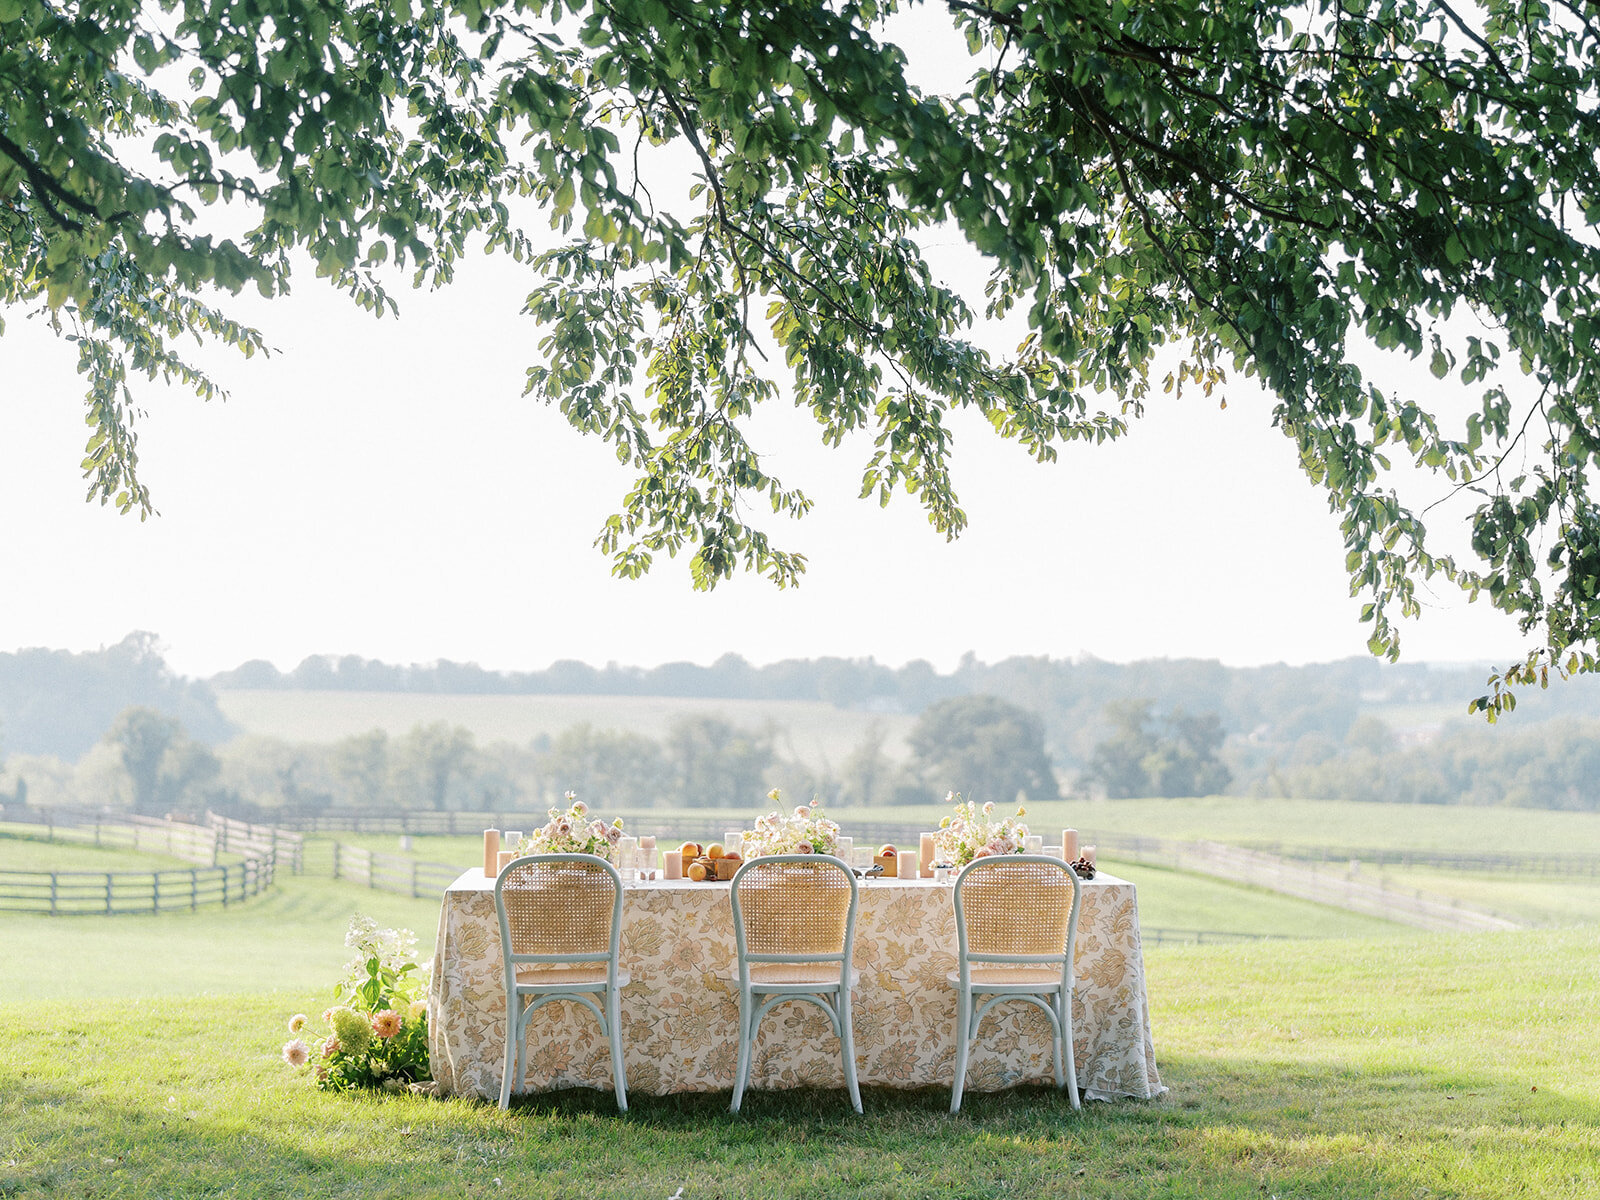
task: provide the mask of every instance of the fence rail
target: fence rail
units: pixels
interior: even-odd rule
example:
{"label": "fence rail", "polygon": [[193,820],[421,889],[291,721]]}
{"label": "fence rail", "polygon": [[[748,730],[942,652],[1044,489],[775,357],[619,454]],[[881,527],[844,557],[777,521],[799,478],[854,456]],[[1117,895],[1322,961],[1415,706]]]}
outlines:
{"label": "fence rail", "polygon": [[1294,860],[1342,864],[1354,861],[1373,866],[1428,867],[1478,873],[1510,873],[1568,878],[1600,878],[1600,854],[1579,852],[1564,853],[1498,852],[1491,854],[1409,849],[1393,849],[1369,847],[1287,846],[1277,842],[1247,841],[1238,844],[1247,849],[1256,850]]}
{"label": "fence rail", "polygon": [[1478,932],[1523,928],[1523,922],[1452,898],[1419,890],[1390,888],[1381,883],[1371,883],[1256,850],[1210,842],[1181,842],[1172,839],[1100,836],[1098,846],[1103,854],[1242,882],[1292,896],[1433,931]]}
{"label": "fence rail", "polygon": [[303,869],[305,839],[302,834],[271,826],[251,824],[208,811],[206,818],[207,826],[216,832],[221,850],[256,856],[268,849],[275,854],[278,865],[288,867],[292,874],[300,874]]}
{"label": "fence rail", "polygon": [[332,874],[334,878],[347,880],[373,889],[406,894],[414,898],[439,895],[462,874],[462,867],[376,852],[332,842]]}
{"label": "fence rail", "polygon": [[[278,856],[271,841],[240,837],[229,840],[213,828],[132,815],[46,809],[22,811],[8,807],[0,826],[12,835],[64,843],[163,853],[194,864],[188,870],[134,871],[65,871],[45,872],[0,870],[0,911],[44,913],[60,915],[155,913],[238,902],[258,894],[274,882]],[[239,863],[218,864],[218,854],[225,849],[243,856]]]}

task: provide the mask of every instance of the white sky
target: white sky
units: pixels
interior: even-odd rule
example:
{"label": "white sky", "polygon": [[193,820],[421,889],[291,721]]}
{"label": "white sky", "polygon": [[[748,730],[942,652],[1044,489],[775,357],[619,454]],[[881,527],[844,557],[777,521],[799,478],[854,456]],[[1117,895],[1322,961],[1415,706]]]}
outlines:
{"label": "white sky", "polygon": [[[476,259],[443,294],[404,294],[400,320],[375,321],[305,273],[294,297],[268,306],[246,297],[234,305],[280,352],[268,361],[211,356],[233,397],[224,405],[141,382],[141,471],[162,515],[145,523],[86,503],[78,468],[86,432],[73,347],[10,310],[0,351],[0,651],[38,645],[83,650],[114,642],[135,628],[159,633],[176,670],[201,676],[259,656],[288,669],[309,653],[355,654],[394,662],[471,661],[496,669],[535,669],[560,658],[645,665],[738,652],[754,662],[823,655],[872,656],[891,665],[922,657],[947,670],[968,650],[989,661],[1012,655],[1218,658],[1230,664],[1318,661],[1365,653],[1366,629],[1348,592],[1337,520],[1297,468],[1293,446],[1269,425],[1267,400],[1249,385],[1230,385],[1226,412],[1194,393],[1179,402],[1159,395],[1125,444],[1063,447],[1059,463],[1040,467],[978,422],[957,421],[956,482],[972,524],[958,543],[946,545],[907,496],[883,510],[856,497],[866,447],[827,451],[809,419],[786,408],[762,418],[756,443],[780,476],[812,493],[817,509],[777,539],[811,557],[802,586],[784,593],[755,578],[734,579],[709,595],[690,590],[685,561],[661,560],[645,582],[616,581],[591,541],[629,483],[607,448],[519,394],[539,333],[517,310],[533,279],[509,261]],[[1406,660],[1504,659],[1519,653],[1512,623],[1442,591],[1406,639]],[[957,253],[937,251],[970,294],[978,277]]]}

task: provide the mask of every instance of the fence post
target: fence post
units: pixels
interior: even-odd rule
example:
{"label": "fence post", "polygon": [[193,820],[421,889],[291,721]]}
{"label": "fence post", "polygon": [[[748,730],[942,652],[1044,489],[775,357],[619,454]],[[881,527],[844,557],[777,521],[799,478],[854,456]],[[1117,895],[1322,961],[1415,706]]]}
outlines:
{"label": "fence post", "polygon": [[105,911],[109,914],[113,912],[112,895],[112,891],[113,877],[111,872],[106,872],[105,875]]}
{"label": "fence post", "polygon": [[161,871],[152,872],[152,913],[160,913],[160,883]]}
{"label": "fence post", "polygon": [[57,915],[58,897],[58,877],[53,871],[50,875],[50,912],[52,916]]}
{"label": "fence post", "polygon": [[420,862],[414,859],[411,865],[411,892],[412,898],[418,898],[420,894],[418,889],[419,885],[418,878]]}
{"label": "fence post", "polygon": [[332,843],[333,879],[338,880],[341,876],[341,866],[340,855],[341,843],[335,839]]}
{"label": "fence post", "polygon": [[191,866],[190,870],[191,880],[191,911],[197,910],[198,898],[198,880],[197,876],[198,868]]}

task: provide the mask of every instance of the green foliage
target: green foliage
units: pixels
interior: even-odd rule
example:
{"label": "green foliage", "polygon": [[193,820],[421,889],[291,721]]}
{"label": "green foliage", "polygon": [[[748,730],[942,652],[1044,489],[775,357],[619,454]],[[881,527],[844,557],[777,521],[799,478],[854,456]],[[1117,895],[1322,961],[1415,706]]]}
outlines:
{"label": "green foliage", "polygon": [[1355,747],[1340,757],[1283,770],[1280,777],[1291,795],[1390,803],[1485,805],[1600,812],[1600,722],[1563,720],[1528,728],[1505,727],[1486,737],[1481,730],[1458,728],[1422,745],[1399,746],[1376,741]]}
{"label": "green foliage", "polygon": [[927,791],[935,795],[956,789],[987,802],[1012,803],[1022,794],[1030,804],[1058,799],[1060,793],[1044,744],[1043,726],[1037,716],[995,696],[977,695],[944,700],[925,709],[908,739],[914,769]]}
{"label": "green foliage", "polygon": [[1231,780],[1230,771],[1217,757],[1224,735],[1216,713],[1190,716],[1179,707],[1158,718],[1149,700],[1112,702],[1105,710],[1113,733],[1097,745],[1085,776],[1113,798],[1141,797],[1204,796],[1223,792]]}
{"label": "green foliage", "polygon": [[[538,278],[525,307],[546,329],[526,389],[614,448],[637,480],[596,540],[622,576],[646,572],[660,553],[686,554],[695,585],[708,588],[741,568],[792,584],[805,558],[775,544],[751,514],[803,515],[811,499],[769,474],[747,437],[752,413],[786,388],[834,447],[864,435],[863,497],[911,492],[949,537],[966,524],[950,475],[950,411],[965,407],[1045,461],[1066,441],[1119,437],[1154,385],[1216,396],[1230,374],[1257,378],[1275,396],[1272,416],[1343,523],[1347,569],[1376,653],[1398,654],[1394,616],[1418,612],[1417,581],[1443,579],[1503,610],[1539,641],[1473,704],[1495,716],[1515,703],[1510,688],[1593,667],[1600,609],[1600,515],[1587,481],[1598,456],[1600,143],[1600,30],[1584,6],[1490,0],[1465,12],[1416,0],[1235,5],[1049,0],[1025,6],[946,5],[975,71],[943,95],[920,92],[876,23],[895,3],[729,5],[716,0],[366,2],[331,10],[263,0],[241,21],[200,0],[115,0],[83,18],[39,0],[5,0],[0,23],[0,303],[40,309],[77,346],[91,428],[83,465],[93,498],[145,513],[129,375],[176,380],[209,397],[218,386],[172,345],[187,330],[253,354],[262,340],[209,303],[213,291],[282,293],[297,253],[369,311],[391,310],[387,270],[443,284],[470,243],[528,262]],[[967,340],[976,312],[932,275],[916,238],[938,224],[989,258],[988,313],[1025,312],[1030,332],[1014,355],[996,358]],[[1445,553],[1389,472],[1392,455],[1416,464],[1462,505],[1471,558]],[[1361,345],[1423,362],[1462,399],[1404,393],[1362,363]],[[696,166],[687,195],[655,195],[651,165],[672,153]],[[531,199],[564,240],[536,253],[520,221]],[[210,210],[225,201],[235,237],[215,232]]]}
{"label": "green foliage", "polygon": [[104,736],[104,741],[116,749],[133,788],[133,811],[154,816],[180,808],[200,795],[200,789],[216,777],[221,767],[212,751],[188,738],[180,722],[148,708],[131,707],[122,712]]}
{"label": "green foliage", "polygon": [[[358,1088],[381,1088],[392,1091],[429,1078],[426,1006],[426,973],[419,970],[414,937],[408,930],[380,929],[369,917],[353,917],[345,941],[357,954],[346,967],[344,979],[333,989],[338,1003],[323,1014],[328,1036],[309,1046],[299,1036],[284,1045],[281,1055],[292,1067],[308,1066],[321,1090],[346,1091]],[[309,1020],[301,1013],[289,1019],[290,1033],[301,1034]]]}

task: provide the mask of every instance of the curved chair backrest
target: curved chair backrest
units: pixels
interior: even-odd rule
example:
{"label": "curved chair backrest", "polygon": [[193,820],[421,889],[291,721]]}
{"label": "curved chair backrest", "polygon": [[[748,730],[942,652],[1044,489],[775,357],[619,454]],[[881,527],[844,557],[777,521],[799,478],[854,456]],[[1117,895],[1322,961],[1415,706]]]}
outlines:
{"label": "curved chair backrest", "polygon": [[734,875],[731,892],[736,938],[741,970],[746,962],[842,962],[848,973],[857,907],[857,883],[853,872],[841,859],[814,854],[791,854],[760,857],[746,861]]}
{"label": "curved chair backrest", "polygon": [[1041,855],[997,855],[974,860],[963,869],[955,884],[954,900],[961,968],[965,971],[967,962],[1061,962],[1070,983],[1071,957],[1082,892],[1077,874],[1063,860]]}
{"label": "curved chair backrest", "polygon": [[507,973],[513,973],[515,964],[530,962],[592,962],[610,959],[614,970],[620,945],[622,886],[619,871],[605,859],[588,854],[543,854],[514,859],[496,879],[495,896]]}

